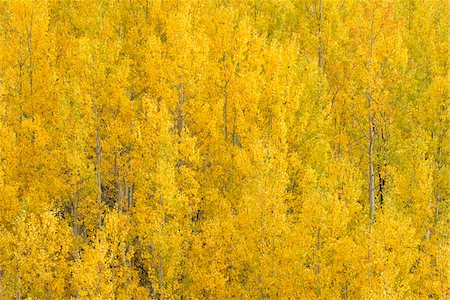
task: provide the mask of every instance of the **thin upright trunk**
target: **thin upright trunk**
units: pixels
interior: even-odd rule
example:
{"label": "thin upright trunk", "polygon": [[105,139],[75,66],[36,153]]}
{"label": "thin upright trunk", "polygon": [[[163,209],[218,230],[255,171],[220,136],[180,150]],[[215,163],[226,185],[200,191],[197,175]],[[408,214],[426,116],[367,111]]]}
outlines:
{"label": "thin upright trunk", "polygon": [[163,288],[163,274],[164,276],[163,267],[163,259],[162,255],[160,255],[159,260],[159,285],[160,295],[162,294],[161,292]]}
{"label": "thin upright trunk", "polygon": [[118,186],[119,184],[118,191],[118,210],[119,212],[123,212],[122,200],[123,196],[123,191],[119,180]]}
{"label": "thin upright trunk", "polygon": [[317,290],[317,294],[319,295],[321,290],[320,283],[320,276],[321,268],[320,270],[321,260],[320,254],[321,244],[321,240],[320,229],[318,229],[317,236],[317,267],[316,271],[317,273],[317,285],[318,283]]}
{"label": "thin upright trunk", "polygon": [[[441,199],[441,193],[439,185],[436,188],[436,203],[435,207],[434,224],[435,227],[437,223],[439,216],[439,207]],[[440,179],[442,166],[443,166],[442,157],[442,148],[439,144],[438,151],[438,160],[437,164],[438,166],[438,174],[437,178]]]}
{"label": "thin upright trunk", "polygon": [[182,132],[184,124],[184,120],[182,106],[183,105],[185,101],[185,97],[184,84],[180,84],[179,89],[180,87],[181,92],[180,93],[179,100],[177,104],[177,132],[179,137],[181,137]]}
{"label": "thin upright trunk", "polygon": [[98,220],[98,226],[101,227],[102,223],[101,209],[102,193],[101,171],[100,170],[102,153],[101,144],[101,139],[98,125],[96,128],[96,170],[97,182],[98,194],[97,198]]}
{"label": "thin upright trunk", "polygon": [[[75,244],[75,248],[74,259],[76,262],[79,258],[80,254],[79,250],[78,235],[80,234],[78,224],[78,190],[74,192],[73,205],[73,231],[75,235],[75,239],[74,240]],[[78,298],[79,293],[77,288],[75,291],[75,298]]]}
{"label": "thin upright trunk", "polygon": [[[441,179],[441,171],[444,164],[443,156],[442,143],[443,142],[445,133],[447,129],[442,129],[438,137],[437,166],[438,176],[437,174],[438,181]],[[441,195],[441,189],[439,183],[438,184],[436,188],[436,204],[435,209],[434,224],[435,227],[437,223],[439,216],[439,208],[442,196]],[[446,107],[442,105],[441,110],[442,114],[441,114],[439,119],[440,123],[440,128],[444,128],[444,121],[442,116],[446,115],[445,114]]]}
{"label": "thin upright trunk", "polygon": [[317,249],[318,253],[317,270],[317,275],[320,276],[320,254],[319,252],[321,248],[321,243],[320,228],[317,233]]}
{"label": "thin upright trunk", "polygon": [[128,208],[130,207],[129,202],[129,187],[126,180],[124,179],[123,178],[122,184],[123,188],[122,193],[122,199],[126,201],[127,207]]}
{"label": "thin upright trunk", "polygon": [[47,281],[45,284],[45,289],[44,287],[46,298],[46,300],[50,300],[51,298],[51,293],[49,288],[49,284]]}
{"label": "thin upright trunk", "polygon": [[73,230],[75,235],[77,235],[79,234],[78,229],[78,193],[76,192],[74,193],[73,206]]}
{"label": "thin upright trunk", "polygon": [[[148,24],[149,14],[149,0],[146,0],[145,15],[145,19]],[[163,0],[162,1],[162,6],[163,4]]]}
{"label": "thin upright trunk", "polygon": [[368,254],[367,258],[368,266],[367,278],[369,289],[371,285],[371,283],[370,285],[371,281],[371,267],[370,269],[371,257],[370,242],[369,240],[368,250]]}
{"label": "thin upright trunk", "polygon": [[[149,284],[149,288],[150,298],[153,299],[155,298],[155,292],[153,282],[153,277],[150,277],[150,272],[146,272],[147,277]],[[150,245],[150,254],[152,258],[155,257],[155,245],[153,240]]]}
{"label": "thin upright trunk", "polygon": [[128,208],[132,208],[131,207],[133,204],[133,192],[134,186],[132,183],[131,185],[127,187],[127,198]]}
{"label": "thin upright trunk", "polygon": [[237,132],[237,123],[236,116],[237,116],[236,112],[236,108],[233,108],[233,131],[232,135],[233,141],[233,146],[238,146],[242,148],[241,142],[240,140],[240,136]]}
{"label": "thin upright trunk", "polygon": [[114,167],[114,172],[116,184],[117,198],[117,205],[119,212],[122,212],[122,197],[123,199],[122,191],[122,187],[120,181],[119,175],[118,156],[118,151],[117,148],[115,152]]}
{"label": "thin upright trunk", "polygon": [[225,129],[225,143],[228,139],[228,80],[225,84],[224,99],[223,112],[223,116]]}
{"label": "thin upright trunk", "polygon": [[[158,272],[159,280],[158,284],[159,286],[160,299],[162,299],[162,291],[164,287],[164,280],[163,282],[164,276],[163,261],[163,257],[162,253],[160,253],[159,258]],[[163,221],[161,224],[161,234],[163,234],[163,231],[166,224],[166,214],[164,211],[164,204],[162,195],[160,195],[160,206],[162,213],[164,217]]]}
{"label": "thin upright trunk", "polygon": [[379,167],[378,170],[378,174],[379,186],[378,184],[379,189],[380,207],[381,208],[383,207],[384,201],[384,197],[383,192],[385,184],[385,180],[382,175],[381,171],[381,167]]}
{"label": "thin upright trunk", "polygon": [[320,70],[323,68],[323,46],[322,31],[323,11],[322,5],[322,1],[319,1],[319,6],[320,4],[318,15],[318,23],[319,21],[318,28],[318,66]]}
{"label": "thin upright trunk", "polygon": [[[375,196],[375,182],[374,161],[373,163],[374,155],[374,143],[375,139],[374,120],[375,118],[373,110],[373,101],[371,91],[370,92],[371,87],[369,82],[367,89],[367,92],[365,93],[368,104],[369,137],[368,146],[369,161],[368,176],[369,195],[370,217],[370,223],[373,224],[374,222]],[[370,69],[373,56],[373,51],[374,45],[376,38],[373,34],[373,17],[372,15],[371,30],[371,34],[370,47],[369,58],[367,64]]]}
{"label": "thin upright trunk", "polygon": [[369,94],[368,98],[369,110],[369,175],[368,173],[369,181],[369,194],[370,216],[370,220],[372,224],[374,221],[375,193],[375,178],[373,158],[374,154],[374,140],[375,136],[374,127],[374,117],[371,111],[372,107],[372,100]]}
{"label": "thin upright trunk", "polygon": [[16,298],[17,300],[21,300],[22,299],[21,294],[21,289],[20,284],[17,291],[17,295]]}
{"label": "thin upright trunk", "polygon": [[33,45],[32,41],[33,35],[33,12],[31,15],[30,30],[28,36],[28,42],[29,60],[30,64],[29,71],[29,76],[30,96],[34,95],[33,94],[33,58],[32,54],[33,50]]}

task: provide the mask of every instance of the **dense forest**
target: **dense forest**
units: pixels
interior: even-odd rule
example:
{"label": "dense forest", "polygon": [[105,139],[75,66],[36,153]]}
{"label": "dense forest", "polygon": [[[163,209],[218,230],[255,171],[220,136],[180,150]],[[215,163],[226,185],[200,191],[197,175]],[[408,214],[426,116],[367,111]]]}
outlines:
{"label": "dense forest", "polygon": [[450,299],[449,263],[450,185],[449,4],[444,0],[107,0],[0,0],[0,299]]}

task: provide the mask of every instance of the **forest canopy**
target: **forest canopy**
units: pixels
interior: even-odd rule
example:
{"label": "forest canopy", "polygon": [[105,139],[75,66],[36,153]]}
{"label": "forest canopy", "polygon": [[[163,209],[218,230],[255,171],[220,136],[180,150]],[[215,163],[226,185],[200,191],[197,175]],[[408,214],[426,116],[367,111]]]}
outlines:
{"label": "forest canopy", "polygon": [[450,243],[450,188],[449,5],[443,0],[92,0],[0,0],[0,299],[450,299]]}

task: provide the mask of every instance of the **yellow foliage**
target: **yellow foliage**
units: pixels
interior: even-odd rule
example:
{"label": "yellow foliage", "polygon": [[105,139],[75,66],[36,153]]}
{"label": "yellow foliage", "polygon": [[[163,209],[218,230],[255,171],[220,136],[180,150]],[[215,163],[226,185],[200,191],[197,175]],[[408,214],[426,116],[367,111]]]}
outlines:
{"label": "yellow foliage", "polygon": [[328,0],[206,0],[58,1],[8,0],[0,2],[0,299],[302,299],[445,299],[450,297],[448,232],[450,188],[448,29],[449,12],[445,1],[391,0],[336,1]]}

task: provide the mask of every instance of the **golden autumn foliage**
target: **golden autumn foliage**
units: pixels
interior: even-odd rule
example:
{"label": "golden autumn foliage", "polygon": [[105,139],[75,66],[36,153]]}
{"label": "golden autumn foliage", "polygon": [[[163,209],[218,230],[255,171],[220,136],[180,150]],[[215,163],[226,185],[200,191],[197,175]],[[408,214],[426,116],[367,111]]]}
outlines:
{"label": "golden autumn foliage", "polygon": [[448,299],[450,295],[449,265],[450,177],[449,9],[446,1],[390,0],[339,1],[335,0],[82,0],[1,0],[0,5],[0,299]]}

